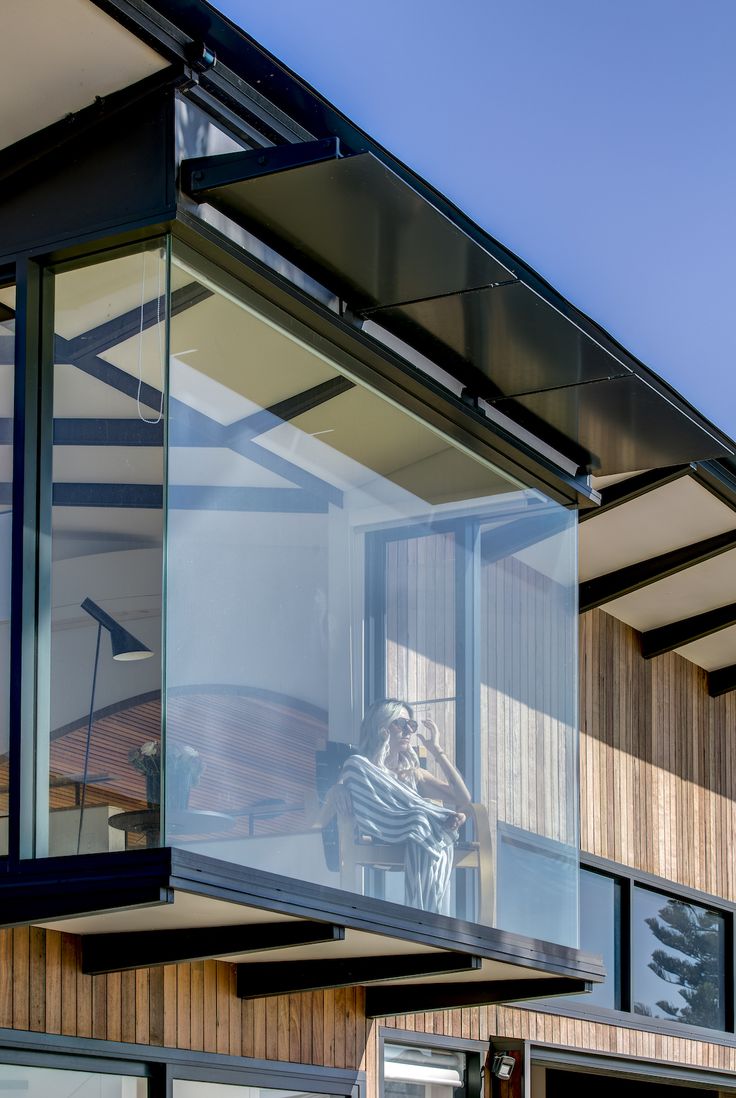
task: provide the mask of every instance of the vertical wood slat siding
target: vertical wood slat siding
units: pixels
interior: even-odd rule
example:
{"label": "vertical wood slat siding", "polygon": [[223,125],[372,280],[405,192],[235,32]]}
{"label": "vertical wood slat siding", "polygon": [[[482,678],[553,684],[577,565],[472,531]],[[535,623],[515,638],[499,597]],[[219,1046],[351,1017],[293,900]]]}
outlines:
{"label": "vertical wood slat siding", "polygon": [[648,661],[641,658],[639,636],[632,628],[597,609],[581,619],[581,848],[585,851],[732,901],[736,900],[736,880],[733,851],[736,835],[736,803],[732,743],[736,719],[736,693],[713,699],[707,695],[706,672],[673,652]]}
{"label": "vertical wood slat siding", "polygon": [[[362,988],[331,990],[243,1002],[235,994],[235,966],[222,962],[208,961],[93,977],[80,976],[78,943],[73,937],[49,930],[0,930],[0,1026],[149,1045],[224,1053],[242,1057],[360,1069],[368,1073],[368,1098],[377,1098],[377,1023],[365,1019]],[[491,1006],[440,1011],[383,1019],[382,1026],[465,1039],[484,1040],[491,1036],[523,1038],[549,1045],[560,1045],[736,1072],[736,1047],[712,1044],[687,1037],[674,1037],[506,1006]]]}

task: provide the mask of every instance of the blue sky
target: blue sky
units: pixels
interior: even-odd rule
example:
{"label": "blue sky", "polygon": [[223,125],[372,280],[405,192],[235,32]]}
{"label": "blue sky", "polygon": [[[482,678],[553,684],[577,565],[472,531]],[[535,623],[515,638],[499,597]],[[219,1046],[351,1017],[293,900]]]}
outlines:
{"label": "blue sky", "polygon": [[721,429],[736,437],[736,0],[453,0],[215,0],[216,6],[533,267],[694,404]]}

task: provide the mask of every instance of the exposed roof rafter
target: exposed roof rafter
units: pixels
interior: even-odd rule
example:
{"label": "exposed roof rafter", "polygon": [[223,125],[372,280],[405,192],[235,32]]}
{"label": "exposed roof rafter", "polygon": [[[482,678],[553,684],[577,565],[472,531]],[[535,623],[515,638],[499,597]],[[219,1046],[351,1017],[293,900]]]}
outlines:
{"label": "exposed roof rafter", "polygon": [[401,1014],[535,999],[552,995],[566,995],[592,990],[593,984],[574,977],[555,977],[479,982],[423,984],[399,984],[392,986],[368,987],[365,994],[365,1013],[368,1018],[376,1018]]}
{"label": "exposed roof rafter", "polygon": [[249,963],[237,965],[237,993],[240,998],[247,999],[313,990],[361,985],[374,982],[481,970],[483,959],[470,955],[443,953],[402,956],[372,956],[357,958],[268,963]]}
{"label": "exposed roof rafter", "polygon": [[335,925],[301,920],[295,921],[182,929],[87,935],[82,938],[82,971],[87,974],[123,971],[135,968],[208,959],[230,955],[344,940],[345,930]]}
{"label": "exposed roof rafter", "polygon": [[736,664],[735,664],[708,672],[708,689],[710,697],[717,697],[736,690]]}
{"label": "exposed roof rafter", "polygon": [[736,548],[736,529],[647,559],[583,582],[579,590],[579,609],[581,613],[598,607],[730,550]]}
{"label": "exposed roof rafter", "polygon": [[736,603],[731,603],[712,610],[670,623],[661,627],[642,632],[642,653],[645,659],[649,659],[669,652],[726,628],[736,624]]}

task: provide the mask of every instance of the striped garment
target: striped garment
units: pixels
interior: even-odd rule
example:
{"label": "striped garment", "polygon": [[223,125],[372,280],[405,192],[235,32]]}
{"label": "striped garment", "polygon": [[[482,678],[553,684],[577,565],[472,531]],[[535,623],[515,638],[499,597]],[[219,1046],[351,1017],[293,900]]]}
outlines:
{"label": "striped garment", "polygon": [[449,886],[453,862],[453,847],[458,833],[449,826],[456,813],[424,799],[414,789],[398,780],[391,772],[374,764],[362,755],[352,755],[344,763],[341,779],[351,798],[353,814],[358,831],[386,844],[404,844],[405,903],[416,909],[447,914],[449,907]]}

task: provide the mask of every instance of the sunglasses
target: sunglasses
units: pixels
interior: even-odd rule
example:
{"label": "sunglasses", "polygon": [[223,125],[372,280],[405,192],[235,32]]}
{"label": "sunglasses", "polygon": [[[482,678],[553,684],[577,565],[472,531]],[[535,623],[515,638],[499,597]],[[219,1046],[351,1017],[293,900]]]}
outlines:
{"label": "sunglasses", "polygon": [[417,731],[418,725],[417,721],[401,717],[392,721],[392,726],[399,728],[404,735],[409,735],[414,733]]}

